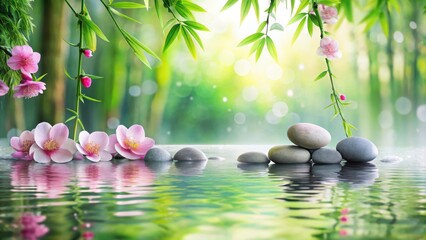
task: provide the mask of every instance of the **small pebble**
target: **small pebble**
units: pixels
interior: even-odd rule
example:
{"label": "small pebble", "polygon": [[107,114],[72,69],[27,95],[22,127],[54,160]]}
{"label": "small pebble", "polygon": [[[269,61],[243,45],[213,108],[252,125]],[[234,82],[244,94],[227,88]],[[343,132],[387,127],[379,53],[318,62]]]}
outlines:
{"label": "small pebble", "polygon": [[380,160],[381,162],[388,163],[395,163],[399,162],[403,160],[401,157],[397,156],[386,156]]}
{"label": "small pebble", "polygon": [[172,161],[172,157],[170,153],[162,148],[155,147],[148,150],[148,151],[145,156],[144,160],[147,161],[155,161],[159,162],[168,161]]}
{"label": "small pebble", "polygon": [[319,164],[334,164],[339,163],[342,161],[342,157],[340,153],[337,150],[329,148],[321,148],[313,152],[312,157],[313,162]]}
{"label": "small pebble", "polygon": [[242,154],[238,157],[237,161],[244,163],[269,163],[270,161],[268,157],[264,153],[260,152],[247,152]]}
{"label": "small pebble", "polygon": [[317,149],[325,146],[330,143],[331,139],[330,133],[325,129],[317,125],[309,123],[299,123],[290,127],[287,132],[287,135],[290,141],[299,146],[308,149]]}
{"label": "small pebble", "polygon": [[279,164],[296,163],[307,163],[310,159],[310,155],[309,151],[303,148],[297,146],[291,145],[278,145],[280,146],[275,146],[270,149],[268,153],[268,155],[269,159],[275,163]]}
{"label": "small pebble", "polygon": [[191,147],[186,147],[176,152],[173,159],[179,161],[204,161],[208,160],[206,156],[203,152],[198,149]]}
{"label": "small pebble", "polygon": [[220,161],[225,160],[225,158],[218,156],[211,156],[213,157],[208,157],[208,160],[213,160]]}
{"label": "small pebble", "polygon": [[357,137],[350,137],[340,141],[336,146],[336,150],[341,154],[343,159],[347,160],[349,162],[367,162],[375,159],[378,154],[378,150],[374,143],[369,140],[365,138]]}

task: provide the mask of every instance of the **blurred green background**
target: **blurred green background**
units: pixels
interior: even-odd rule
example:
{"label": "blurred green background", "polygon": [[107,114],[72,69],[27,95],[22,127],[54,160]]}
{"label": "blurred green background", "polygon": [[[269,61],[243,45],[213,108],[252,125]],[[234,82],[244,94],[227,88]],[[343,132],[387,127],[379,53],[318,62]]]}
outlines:
{"label": "blurred green background", "polygon": [[[159,54],[161,61],[151,59],[152,71],[139,62],[113,25],[105,10],[97,1],[88,1],[87,5],[92,18],[110,39],[110,44],[99,40],[97,50],[92,58],[84,60],[84,68],[87,73],[103,76],[104,79],[94,80],[91,88],[82,90],[88,95],[102,100],[102,103],[85,102],[82,106],[83,120],[88,131],[103,130],[112,133],[119,124],[129,126],[136,123],[144,126],[147,134],[161,144],[263,144],[287,142],[286,131],[290,125],[300,122],[311,122],[323,126],[331,132],[334,144],[345,136],[339,118],[332,119],[332,109],[324,109],[330,102],[330,84],[327,78],[314,82],[315,77],[326,68],[324,60],[316,55],[316,50],[319,45],[319,33],[316,28],[312,39],[305,28],[293,46],[291,40],[297,24],[286,26],[291,14],[282,3],[276,19],[285,27],[284,32],[272,31],[271,35],[278,49],[279,63],[275,62],[265,51],[256,63],[254,56],[249,56],[249,47],[236,47],[241,40],[256,30],[258,23],[253,11],[241,25],[238,5],[224,11],[220,11],[226,1],[201,1],[195,1],[206,9],[207,13],[196,14],[197,20],[207,26],[211,31],[200,33],[206,51],[199,51],[197,60],[192,58],[181,38],[165,53],[161,53],[165,36],[154,9],[130,10],[125,12],[144,24],[121,21],[122,26]],[[378,21],[369,31],[364,31],[366,25],[360,22],[373,6],[365,1],[353,1],[353,22],[344,21],[326,28],[340,44],[343,58],[331,61],[338,91],[346,95],[351,104],[344,109],[347,120],[357,127],[354,135],[370,138],[379,145],[418,146],[426,144],[426,36],[425,16],[423,12],[424,0],[408,0],[399,4],[400,9],[388,12],[389,36],[384,34]],[[10,136],[23,129],[32,129],[40,121],[62,122],[70,116],[64,107],[73,108],[76,82],[65,78],[64,68],[74,77],[77,67],[77,50],[68,46],[63,40],[75,41],[78,33],[76,21],[62,0],[34,1],[32,14],[36,27],[29,44],[42,55],[40,74],[46,73],[47,90],[42,96],[24,101],[2,96],[0,100],[0,137]],[[260,1],[261,9],[266,9],[268,2]]]}

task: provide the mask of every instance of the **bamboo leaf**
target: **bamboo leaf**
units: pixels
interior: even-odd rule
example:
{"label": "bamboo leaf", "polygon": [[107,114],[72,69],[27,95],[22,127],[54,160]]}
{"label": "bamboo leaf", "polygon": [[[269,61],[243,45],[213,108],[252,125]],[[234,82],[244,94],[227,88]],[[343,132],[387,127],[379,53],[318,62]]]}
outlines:
{"label": "bamboo leaf", "polygon": [[284,27],[279,23],[273,23],[270,28],[271,32],[273,30],[284,31]]}
{"label": "bamboo leaf", "polygon": [[237,45],[238,47],[246,45],[251,43],[259,39],[264,36],[264,33],[256,33],[252,34],[245,38]]}
{"label": "bamboo leaf", "polygon": [[90,101],[97,102],[102,102],[100,100],[93,98],[83,94],[82,96],[85,100],[86,99]]}
{"label": "bamboo leaf", "polygon": [[136,9],[145,8],[147,7],[143,4],[138,3],[134,2],[116,2],[109,5],[111,7],[125,9]]}
{"label": "bamboo leaf", "polygon": [[187,9],[198,12],[206,12],[206,10],[200,6],[196,4],[189,1],[183,0],[182,3]]}
{"label": "bamboo leaf", "polygon": [[266,21],[262,21],[264,22],[260,23],[256,31],[257,32],[261,32],[265,27],[267,23]]}
{"label": "bamboo leaf", "polygon": [[72,43],[64,39],[65,42],[69,45],[73,47],[77,47],[80,46],[76,43]]}
{"label": "bamboo leaf", "polygon": [[75,111],[69,108],[66,108],[66,110],[78,116],[79,114]]}
{"label": "bamboo leaf", "polygon": [[96,33],[89,28],[88,25],[84,24],[83,25],[82,29],[83,33],[83,39],[86,46],[94,52],[96,51],[97,46],[97,42]]}
{"label": "bamboo leaf", "polygon": [[251,0],[242,0],[241,6],[240,17],[240,22],[242,23],[247,15],[248,15],[249,12],[251,7]]}
{"label": "bamboo leaf", "polygon": [[382,30],[386,37],[390,36],[389,35],[389,23],[388,19],[387,14],[386,14],[382,12],[379,17],[380,23]]}
{"label": "bamboo leaf", "polygon": [[182,35],[188,48],[188,49],[193,57],[195,58],[197,57],[196,50],[194,43],[190,34],[188,31],[186,26],[183,26],[182,29]]}
{"label": "bamboo leaf", "polygon": [[202,31],[209,31],[209,29],[207,27],[200,23],[193,21],[183,21],[184,23],[194,29]]}
{"label": "bamboo leaf", "polygon": [[299,9],[297,9],[295,14],[297,14],[301,12],[304,8],[308,6],[310,0],[302,0],[298,8]]}
{"label": "bamboo leaf", "polygon": [[196,31],[189,27],[187,29],[188,31],[193,37],[194,38],[201,48],[202,49],[204,50],[204,47],[201,39],[197,33],[196,32]]}
{"label": "bamboo leaf", "polygon": [[353,22],[353,13],[352,4],[352,0],[342,0],[341,3],[344,11],[344,15],[348,20],[349,22]]}
{"label": "bamboo leaf", "polygon": [[181,2],[177,2],[175,6],[176,11],[184,18],[190,20],[194,20],[195,18],[193,14],[192,15],[191,11],[186,8]]}
{"label": "bamboo leaf", "polygon": [[147,11],[149,8],[149,0],[144,0],[144,6],[145,4]]}
{"label": "bamboo leaf", "polygon": [[332,103],[328,105],[324,108],[324,110],[329,108],[335,104],[333,103]]}
{"label": "bamboo leaf", "polygon": [[78,124],[79,124],[83,131],[84,130],[85,130],[84,126],[81,120],[79,119],[81,118],[77,118],[77,120],[76,120]]}
{"label": "bamboo leaf", "polygon": [[66,69],[64,69],[64,72],[67,77],[71,80],[75,80],[75,78],[71,77],[69,73],[68,73]]}
{"label": "bamboo leaf", "polygon": [[101,79],[104,77],[90,74],[84,74],[84,75],[89,77],[94,80],[97,79]]}
{"label": "bamboo leaf", "polygon": [[256,17],[257,20],[259,20],[259,11],[260,13],[259,9],[259,5],[258,0],[251,0],[251,3],[253,7]]}
{"label": "bamboo leaf", "polygon": [[164,24],[163,29],[164,30],[171,26],[172,25],[176,22],[176,19],[174,18],[171,19],[166,22],[166,24]]}
{"label": "bamboo leaf", "polygon": [[70,117],[66,120],[65,121],[66,124],[68,122],[71,121],[77,117],[75,115]]}
{"label": "bamboo leaf", "polygon": [[253,44],[251,48],[250,47],[249,56],[251,56],[255,51],[256,53],[257,48],[260,43],[260,40],[256,40]]}
{"label": "bamboo leaf", "polygon": [[265,38],[264,38],[260,39],[260,40],[256,50],[256,61],[258,60],[262,52],[265,45],[265,40],[266,42]]}
{"label": "bamboo leaf", "polygon": [[313,24],[310,18],[308,16],[307,21],[307,27],[309,35],[312,37],[313,31]]}
{"label": "bamboo leaf", "polygon": [[166,38],[165,43],[163,48],[163,52],[165,52],[171,45],[174,41],[178,35],[181,29],[181,24],[177,23],[179,24],[174,25],[170,30]]}
{"label": "bamboo leaf", "polygon": [[315,78],[314,82],[315,81],[317,81],[321,79],[326,76],[326,75],[328,71],[326,70],[322,72]]}
{"label": "bamboo leaf", "polygon": [[314,25],[319,26],[318,21],[318,20],[317,16],[313,14],[309,14],[309,19],[311,20]]}
{"label": "bamboo leaf", "polygon": [[290,2],[291,8],[291,14],[292,16],[293,12],[295,4],[295,0],[291,0]]}
{"label": "bamboo leaf", "polygon": [[295,32],[292,40],[292,44],[294,44],[295,40],[296,41],[302,30],[306,20],[306,18],[303,18],[300,22]]}
{"label": "bamboo leaf", "polygon": [[116,15],[118,16],[137,23],[139,24],[141,24],[143,23],[131,17],[120,12],[113,8],[110,8],[111,12],[112,12]]}
{"label": "bamboo leaf", "polygon": [[275,45],[272,39],[268,36],[266,36],[266,42],[267,48],[270,54],[275,61],[278,61],[278,57]]}
{"label": "bamboo leaf", "polygon": [[46,73],[41,76],[35,79],[35,81],[40,81],[48,74]]}
{"label": "bamboo leaf", "polygon": [[306,13],[299,13],[297,14],[291,18],[287,25],[291,25],[293,23],[298,21],[303,18],[308,14]]}
{"label": "bamboo leaf", "polygon": [[318,2],[318,4],[322,4],[330,6],[332,6],[340,4],[341,1],[339,0],[318,0],[317,4]]}
{"label": "bamboo leaf", "polygon": [[228,0],[222,8],[221,11],[223,11],[229,8],[235,4],[235,2],[236,4],[238,0]]}
{"label": "bamboo leaf", "polygon": [[163,28],[164,28],[163,24],[163,20],[161,12],[161,7],[162,7],[159,2],[159,0],[154,0],[154,4],[156,12],[157,15],[159,20],[162,27]]}
{"label": "bamboo leaf", "polygon": [[91,20],[85,16],[81,15],[79,15],[79,19],[82,20],[83,24],[83,25],[87,25],[91,30],[95,32],[97,36],[101,38],[103,40],[107,42],[109,42],[108,38],[105,35],[99,27]]}

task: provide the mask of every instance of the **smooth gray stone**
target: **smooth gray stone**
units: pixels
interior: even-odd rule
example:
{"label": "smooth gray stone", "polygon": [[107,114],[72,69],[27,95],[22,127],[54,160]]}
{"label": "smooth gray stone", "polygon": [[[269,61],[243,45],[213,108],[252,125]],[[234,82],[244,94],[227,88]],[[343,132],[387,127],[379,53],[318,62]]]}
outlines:
{"label": "smooth gray stone", "polygon": [[287,135],[290,141],[299,146],[308,149],[317,149],[325,146],[329,144],[331,140],[331,136],[329,132],[325,129],[317,125],[309,123],[299,123],[290,127],[287,132]]}
{"label": "smooth gray stone", "polygon": [[380,160],[381,162],[388,163],[395,163],[399,162],[403,160],[401,157],[397,156],[386,156]]}
{"label": "smooth gray stone", "polygon": [[291,145],[278,145],[280,146],[275,146],[271,148],[268,152],[268,155],[269,159],[275,163],[279,164],[296,163],[307,163],[310,159],[310,155],[309,151],[303,148],[297,146]]}
{"label": "smooth gray stone", "polygon": [[237,161],[244,163],[269,163],[270,161],[268,157],[264,153],[260,152],[248,152],[241,154],[237,159]]}
{"label": "smooth gray stone", "polygon": [[340,153],[337,150],[329,148],[321,148],[313,152],[312,157],[313,162],[317,164],[334,164],[339,163],[342,161],[342,157]]}
{"label": "smooth gray stone", "polygon": [[149,149],[145,156],[144,160],[147,161],[154,161],[161,162],[168,161],[172,161],[172,157],[170,153],[162,148],[155,147],[153,148]]}
{"label": "smooth gray stone", "polygon": [[341,154],[343,159],[347,160],[349,162],[367,162],[372,160],[376,158],[378,154],[378,150],[374,143],[369,140],[365,138],[357,137],[352,137],[341,140],[337,145],[336,150]]}
{"label": "smooth gray stone", "polygon": [[185,147],[180,150],[175,154],[173,159],[179,161],[206,161],[208,160],[206,156],[203,152],[198,149],[191,147]]}

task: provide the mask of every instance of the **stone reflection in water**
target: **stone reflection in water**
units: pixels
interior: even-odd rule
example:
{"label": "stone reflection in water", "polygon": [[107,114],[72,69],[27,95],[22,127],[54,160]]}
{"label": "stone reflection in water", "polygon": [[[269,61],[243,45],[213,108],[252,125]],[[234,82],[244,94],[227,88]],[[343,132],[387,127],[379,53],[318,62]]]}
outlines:
{"label": "stone reflection in water", "polygon": [[378,168],[372,163],[352,163],[346,162],[343,166],[340,172],[339,177],[339,181],[344,182],[350,183],[354,187],[361,187],[370,186],[374,184],[376,178],[380,177],[379,176]]}
{"label": "stone reflection in water", "polygon": [[47,165],[24,161],[15,161],[12,165],[10,176],[11,178],[11,184],[14,188],[13,191],[28,191],[28,188],[36,188],[35,196],[42,198],[58,198],[62,194],[68,190],[68,185],[73,175],[72,165],[68,164],[49,164]]}
{"label": "stone reflection in water", "polygon": [[338,181],[339,173],[340,172],[342,168],[341,164],[314,164],[312,167],[312,175],[316,177],[318,177],[325,181],[329,181],[336,182]]}
{"label": "stone reflection in water", "polygon": [[168,173],[172,165],[172,161],[145,161],[145,164],[148,169],[155,173]]}
{"label": "stone reflection in water", "polygon": [[200,175],[202,174],[204,169],[206,166],[208,161],[207,160],[205,161],[175,161],[174,165],[176,168],[179,175],[185,175],[189,176],[196,175]]}
{"label": "stone reflection in water", "polygon": [[268,171],[268,163],[239,163],[237,166],[238,168],[244,172],[248,172],[263,173]]}
{"label": "stone reflection in water", "polygon": [[311,164],[307,163],[301,164],[274,164],[269,167],[269,172],[271,176],[280,176],[289,182],[283,185],[285,192],[290,194],[281,199],[288,201],[298,201],[296,202],[312,201],[312,196],[318,193],[317,189],[322,189],[325,187],[321,183],[318,178],[314,178],[311,174]]}

